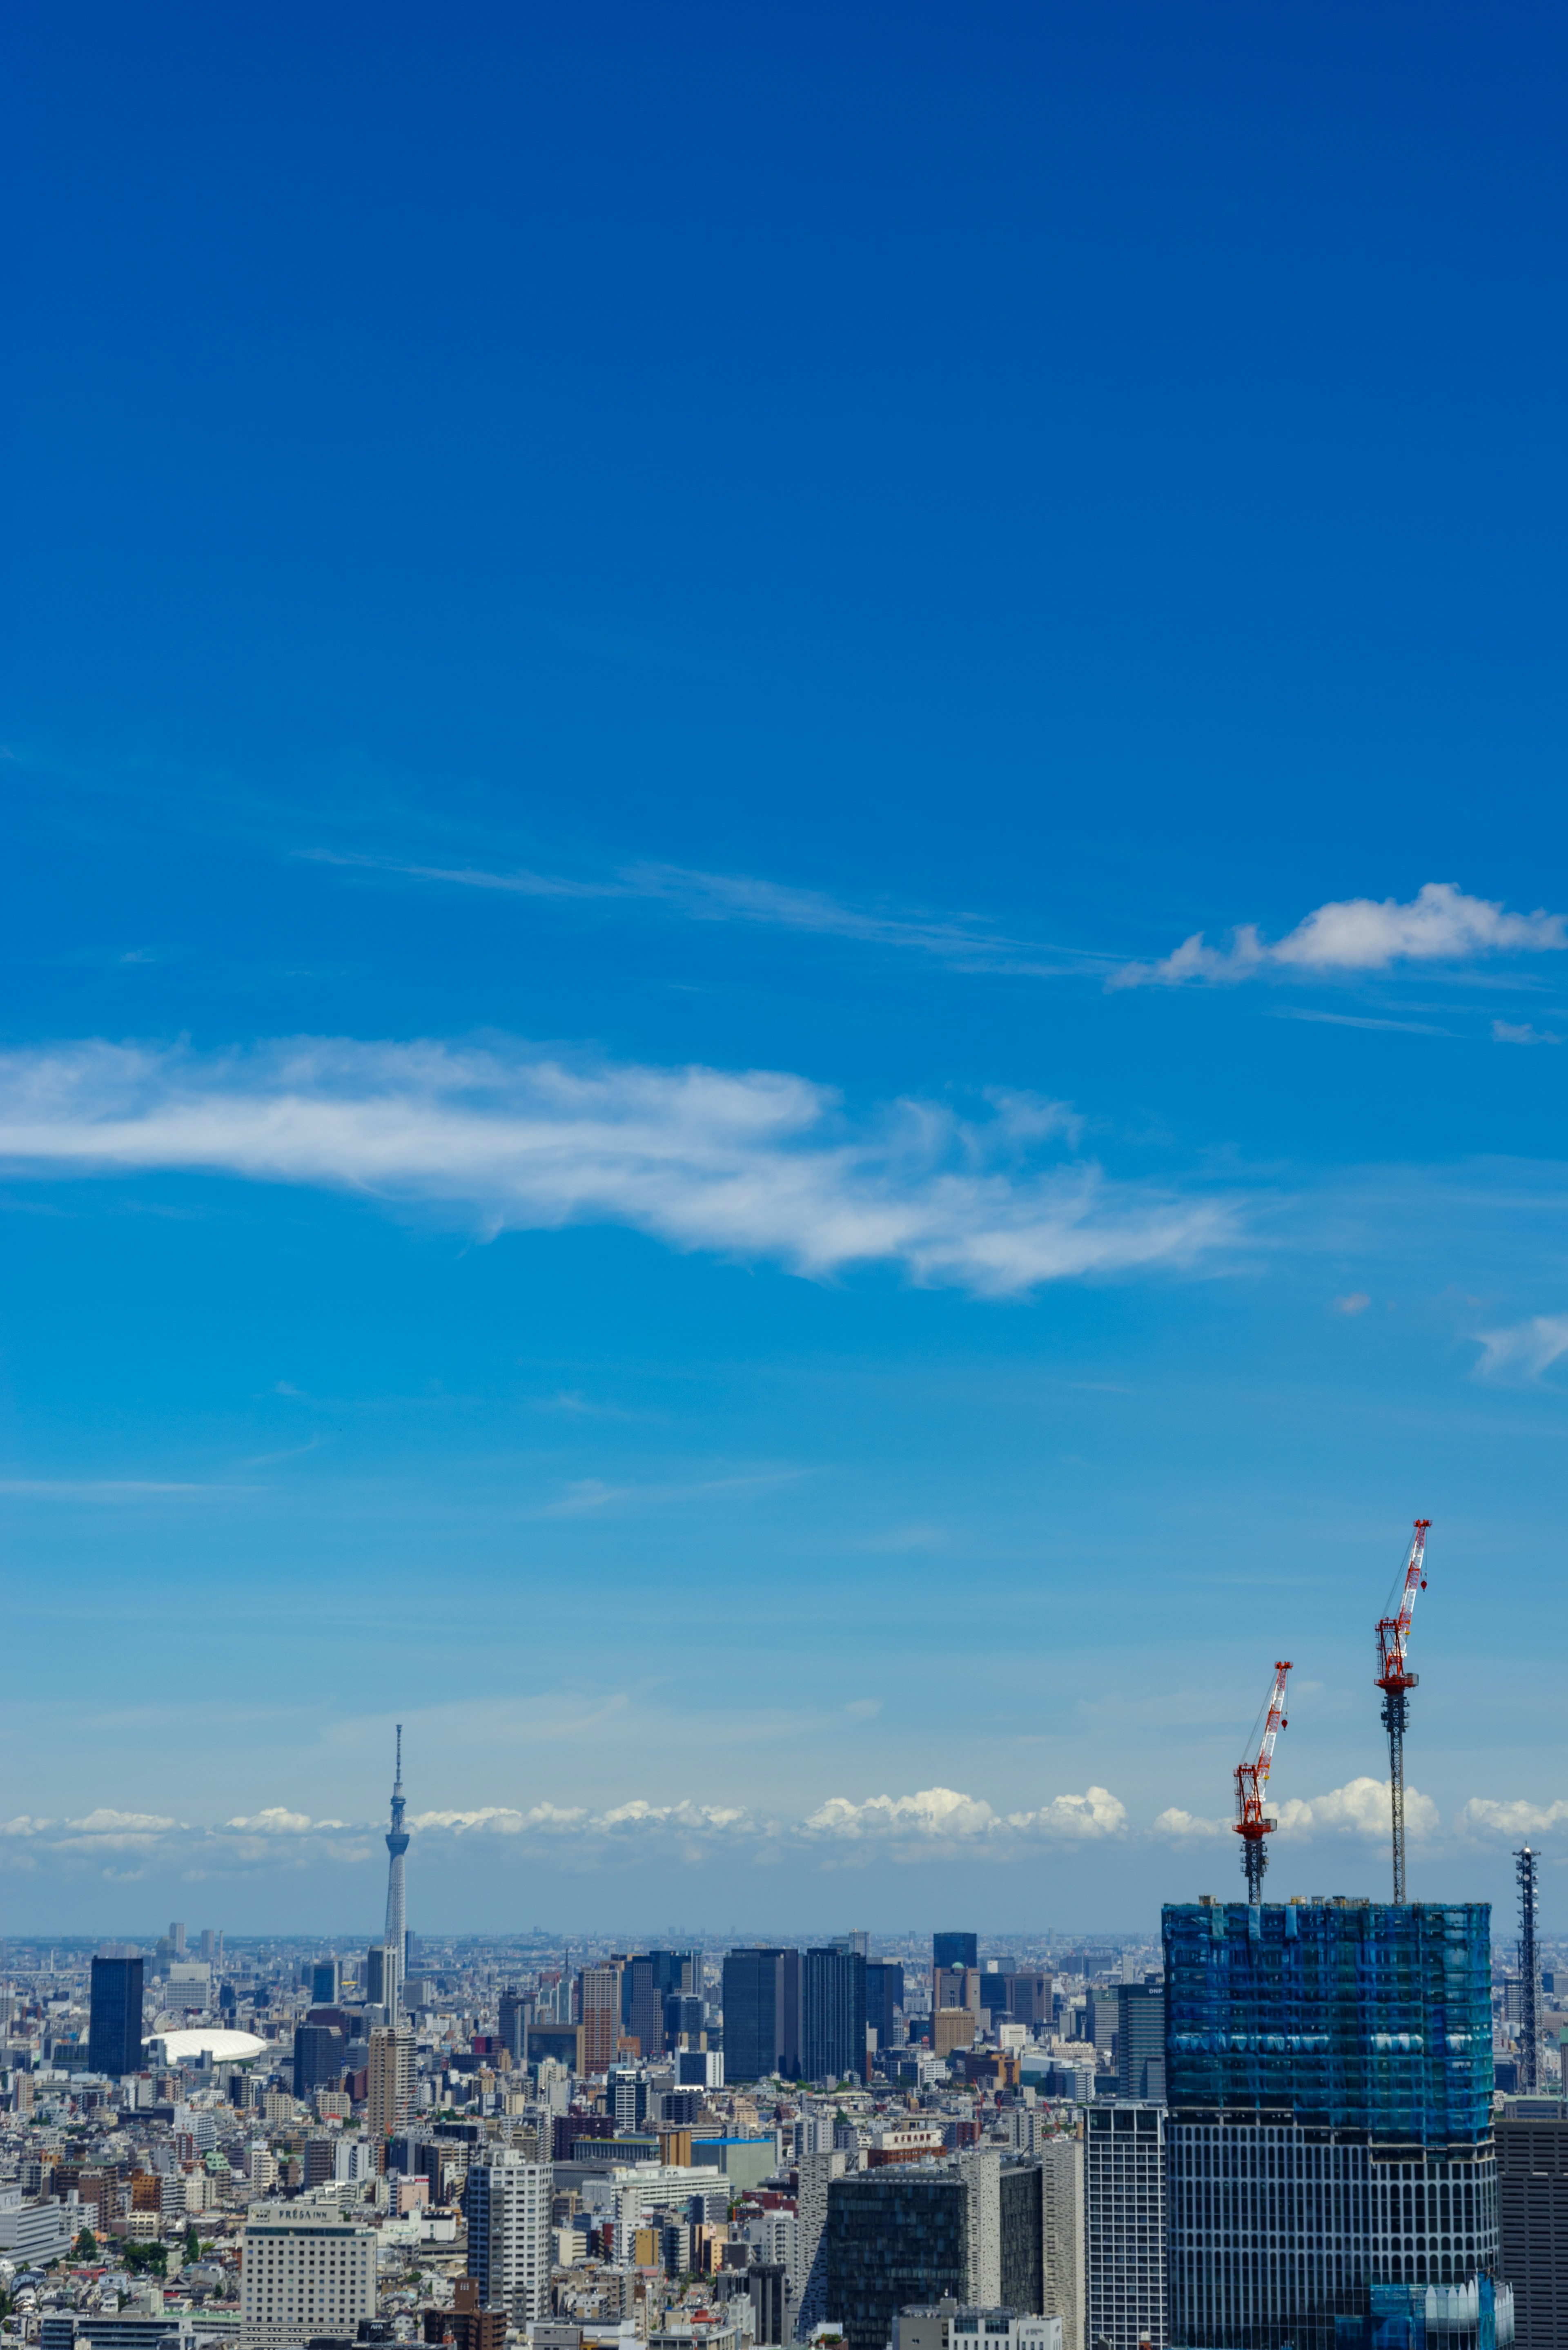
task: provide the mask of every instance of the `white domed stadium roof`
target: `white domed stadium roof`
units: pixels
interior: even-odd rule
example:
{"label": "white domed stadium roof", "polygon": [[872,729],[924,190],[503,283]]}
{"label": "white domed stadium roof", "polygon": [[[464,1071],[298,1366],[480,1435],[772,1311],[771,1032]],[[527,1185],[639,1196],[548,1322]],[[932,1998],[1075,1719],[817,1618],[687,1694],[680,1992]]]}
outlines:
{"label": "white domed stadium roof", "polygon": [[161,2046],[167,2062],[174,2064],[197,2059],[203,2052],[210,2053],[213,2064],[231,2063],[245,2064],[268,2049],[270,2043],[248,2033],[213,2027],[193,2027],[155,2033],[147,2044]]}

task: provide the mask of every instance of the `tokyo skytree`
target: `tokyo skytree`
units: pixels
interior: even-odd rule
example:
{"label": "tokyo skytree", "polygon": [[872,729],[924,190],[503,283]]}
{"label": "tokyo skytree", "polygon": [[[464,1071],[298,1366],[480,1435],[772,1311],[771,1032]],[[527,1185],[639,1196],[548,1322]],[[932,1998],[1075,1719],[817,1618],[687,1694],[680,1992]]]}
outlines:
{"label": "tokyo skytree", "polygon": [[390,1805],[390,1828],[386,1839],[389,1861],[383,1962],[383,1998],[389,2023],[398,2022],[400,1991],[406,1967],[407,1929],[404,1858],[410,1839],[403,1825],[405,1807],[401,1778],[401,1724],[396,1728],[396,1773]]}

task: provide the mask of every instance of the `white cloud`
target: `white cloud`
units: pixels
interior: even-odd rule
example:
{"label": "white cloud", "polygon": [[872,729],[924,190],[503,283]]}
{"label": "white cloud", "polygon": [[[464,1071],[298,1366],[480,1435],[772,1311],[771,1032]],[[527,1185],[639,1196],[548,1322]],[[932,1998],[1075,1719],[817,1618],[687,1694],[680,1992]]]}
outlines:
{"label": "white cloud", "polygon": [[248,1816],[233,1817],[223,1825],[230,1830],[272,1835],[296,1835],[343,1828],[346,1824],[336,1819],[314,1821],[308,1815],[292,1812],[282,1806],[272,1806]]}
{"label": "white cloud", "polygon": [[1155,1821],[1150,1832],[1154,1836],[1179,1842],[1211,1841],[1228,1835],[1231,1825],[1229,1821],[1195,1815],[1179,1807],[1171,1806],[1163,1811]]}
{"label": "white cloud", "polygon": [[1328,902],[1306,916],[1297,928],[1278,942],[1266,942],[1254,924],[1237,928],[1227,949],[1210,947],[1202,932],[1193,934],[1160,962],[1127,964],[1106,982],[1112,988],[1150,983],[1178,985],[1190,981],[1235,982],[1272,969],[1317,972],[1380,971],[1402,962],[1454,962],[1498,952],[1548,951],[1568,949],[1568,918],[1539,910],[1527,915],[1507,911],[1500,903],[1468,896],[1451,883],[1427,883],[1410,903],[1365,899]]}
{"label": "white cloud", "polygon": [[1461,1834],[1486,1840],[1523,1838],[1550,1833],[1568,1818],[1568,1801],[1559,1800],[1544,1806],[1521,1799],[1504,1802],[1473,1797],[1463,1805],[1455,1823]]}
{"label": "white cloud", "polygon": [[1504,1375],[1526,1378],[1538,1378],[1568,1351],[1568,1315],[1537,1315],[1521,1324],[1479,1336],[1478,1342],[1484,1351],[1475,1368],[1485,1378]]}
{"label": "white cloud", "polygon": [[1126,1807],[1105,1788],[1091,1785],[1084,1794],[1062,1794],[1035,1811],[999,1814],[987,1801],[940,1786],[901,1797],[875,1796],[857,1803],[845,1797],[832,1797],[806,1817],[802,1826],[808,1836],[852,1841],[1002,1846],[1033,1840],[1085,1841],[1120,1834],[1126,1825]]}
{"label": "white cloud", "polygon": [[652,862],[620,868],[612,879],[585,881],[524,868],[499,870],[474,866],[439,866],[318,850],[305,853],[315,861],[490,893],[582,903],[640,901],[691,920],[743,924],[836,937],[870,946],[925,954],[963,971],[989,971],[1018,976],[1049,977],[1114,963],[1110,955],[1006,936],[983,918],[856,904],[817,890],[742,875],[725,875]]}
{"label": "white cloud", "polygon": [[1539,1031],[1530,1023],[1513,1024],[1499,1018],[1492,1021],[1491,1034],[1495,1042],[1518,1045],[1557,1045],[1563,1042],[1563,1036],[1556,1033]]}
{"label": "white cloud", "polygon": [[[1281,1832],[1301,1835],[1330,1834],[1386,1839],[1391,1835],[1390,1783],[1361,1776],[1339,1788],[1310,1800],[1292,1799],[1280,1805],[1278,1813]],[[1411,1786],[1407,1786],[1405,1799],[1406,1827],[1410,1835],[1422,1838],[1436,1832],[1440,1823],[1436,1803]]]}
{"label": "white cloud", "polygon": [[592,1222],[626,1224],[677,1248],[774,1260],[817,1277],[859,1263],[893,1263],[912,1278],[1001,1296],[1064,1278],[1192,1263],[1235,1237],[1237,1212],[1228,1202],[1110,1180],[1093,1162],[1038,1157],[1041,1137],[1065,1128],[1064,1107],[1008,1100],[994,1117],[971,1124],[933,1105],[901,1104],[861,1128],[846,1119],[833,1093],[789,1073],[605,1065],[575,1067],[510,1045],[488,1048],[303,1040],[223,1058],[97,1043],[0,1055],[0,1161],[14,1174],[117,1174],[146,1170],[215,1170],[247,1180],[351,1190],[390,1201],[445,1205],[489,1232]]}
{"label": "white cloud", "polygon": [[174,1829],[182,1825],[171,1817],[145,1813],[128,1813],[108,1808],[99,1808],[80,1819],[66,1821],[63,1825],[67,1831],[83,1835],[115,1835],[128,1833],[157,1833]]}
{"label": "white cloud", "polygon": [[1371,1302],[1368,1294],[1362,1292],[1355,1292],[1332,1300],[1332,1309],[1342,1315],[1355,1317],[1366,1311]]}

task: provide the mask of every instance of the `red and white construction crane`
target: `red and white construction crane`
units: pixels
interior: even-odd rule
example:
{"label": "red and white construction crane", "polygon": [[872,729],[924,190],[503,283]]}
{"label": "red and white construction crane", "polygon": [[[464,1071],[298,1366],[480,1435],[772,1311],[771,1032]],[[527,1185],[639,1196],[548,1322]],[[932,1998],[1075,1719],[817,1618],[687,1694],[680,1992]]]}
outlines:
{"label": "red and white construction crane", "polygon": [[1381,1715],[1389,1741],[1394,1903],[1406,1901],[1403,1739],[1407,1723],[1407,1693],[1417,1685],[1417,1677],[1407,1670],[1407,1649],[1417,1593],[1426,1588],[1424,1549],[1430,1521],[1417,1520],[1403,1572],[1390,1597],[1391,1611],[1377,1622],[1378,1669],[1376,1684],[1385,1694]]}
{"label": "red and white construction crane", "polygon": [[1279,1731],[1288,1726],[1284,1711],[1286,1678],[1292,1668],[1290,1661],[1276,1661],[1272,1688],[1247,1742],[1250,1758],[1254,1740],[1258,1741],[1255,1759],[1243,1759],[1234,1771],[1237,1816],[1232,1828],[1242,1839],[1242,1858],[1250,1905],[1259,1903],[1268,1856],[1263,1839],[1277,1826],[1276,1818],[1267,1810],[1265,1798],[1274,1747]]}

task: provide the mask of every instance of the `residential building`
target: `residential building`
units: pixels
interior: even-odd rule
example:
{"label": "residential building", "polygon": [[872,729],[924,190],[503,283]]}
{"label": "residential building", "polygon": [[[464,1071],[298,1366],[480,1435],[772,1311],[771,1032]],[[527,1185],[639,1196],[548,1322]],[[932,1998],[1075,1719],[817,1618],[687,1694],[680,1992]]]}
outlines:
{"label": "residential building", "polygon": [[843,2149],[802,2152],[797,2158],[798,2190],[794,2272],[791,2280],[795,2298],[795,2332],[798,2339],[805,2339],[814,2326],[826,2321],[828,2314],[828,2227],[829,2199],[832,2184],[846,2174],[849,2158]]}
{"label": "residential building", "polygon": [[1283,1905],[1203,1902],[1168,1907],[1165,1912],[1171,2342],[1212,2350],[1249,2350],[1289,2340],[1299,2350],[1349,2350],[1416,2325],[1438,2324],[1458,2344],[1511,2328],[1508,2288],[1492,2289],[1498,2253],[1497,2172],[1492,2132],[1490,1906],[1333,1900]]}
{"label": "residential building", "polygon": [[1089,2350],[1085,2328],[1086,2297],[1085,2137],[1080,2134],[1059,2133],[1044,2140],[1040,2153],[1043,2205],[1042,2251],[1044,2312],[1060,2316],[1063,2327],[1063,2350]]}
{"label": "residential building", "polygon": [[863,2080],[866,2071],[866,1960],[859,1953],[829,1947],[805,1951],[802,1969],[801,2068],[805,2079],[836,2082],[847,2074]]}
{"label": "residential building", "polygon": [[1495,2121],[1499,2221],[1499,2268],[1513,2292],[1516,2341],[1520,2350],[1558,2350],[1568,2342],[1568,2110],[1557,2097],[1511,2097]]}
{"label": "residential building", "polygon": [[550,2305],[549,2231],[553,2176],[551,2164],[527,2161],[508,2150],[469,2168],[462,2200],[468,2229],[467,2270],[483,2306],[504,2305],[516,2322],[526,2324],[548,2315]]}
{"label": "residential building", "polygon": [[117,2079],[140,2071],[142,2063],[143,1958],[140,1957],[93,1957],[90,1967],[88,2063],[90,2069]]}
{"label": "residential building", "polygon": [[456,2350],[504,2350],[509,2312],[500,2304],[483,2308],[477,2282],[471,2277],[453,2280],[452,2308],[428,2308],[423,2314],[422,2332],[425,2344],[441,2344],[450,2333]]}
{"label": "residential building", "polygon": [[723,1960],[722,1992],[726,2075],[731,2082],[762,2080],[776,2073],[791,2078],[798,2076],[801,2059],[801,1961],[798,1950],[767,1947],[732,1949]]}
{"label": "residential building", "polygon": [[325,2207],[317,2206],[306,2219],[273,2218],[248,2222],[244,2231],[241,2272],[240,2341],[244,2350],[284,2350],[317,2336],[355,2340],[361,2321],[375,2317],[378,2240],[373,2230],[327,2218]]}
{"label": "residential building", "polygon": [[1106,2342],[1112,2350],[1136,2350],[1146,2336],[1154,2350],[1163,2350],[1168,2339],[1164,2112],[1161,2106],[1118,2102],[1099,2102],[1086,2112],[1085,2141],[1085,2323],[1088,2342]]}
{"label": "residential building", "polygon": [[406,2028],[387,2026],[373,2029],[370,2034],[368,2070],[367,2128],[373,2141],[406,2126],[412,2103],[414,2047],[414,2034]]}

